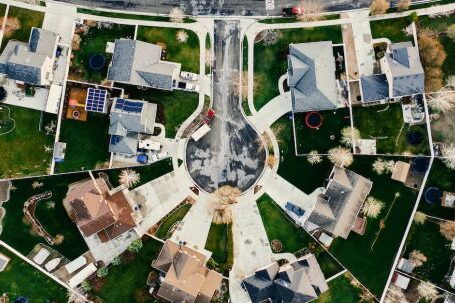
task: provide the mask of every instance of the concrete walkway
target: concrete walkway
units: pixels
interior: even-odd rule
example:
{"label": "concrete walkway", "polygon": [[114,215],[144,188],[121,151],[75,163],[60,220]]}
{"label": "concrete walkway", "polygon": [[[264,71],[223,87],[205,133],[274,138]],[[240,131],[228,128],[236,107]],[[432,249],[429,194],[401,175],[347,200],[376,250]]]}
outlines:
{"label": "concrete walkway", "polygon": [[257,130],[260,133],[264,132],[268,128],[277,120],[282,116],[287,113],[291,111],[291,100],[290,91],[280,95],[271,100],[266,104],[257,112],[253,116],[247,117]]}

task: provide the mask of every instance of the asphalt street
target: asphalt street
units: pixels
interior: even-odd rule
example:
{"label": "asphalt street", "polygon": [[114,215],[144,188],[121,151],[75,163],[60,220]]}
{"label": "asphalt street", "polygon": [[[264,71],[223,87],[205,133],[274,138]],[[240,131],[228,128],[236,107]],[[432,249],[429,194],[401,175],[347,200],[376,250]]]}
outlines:
{"label": "asphalt street", "polygon": [[215,25],[215,33],[214,50],[215,56],[213,80],[213,108],[217,113],[211,124],[211,131],[198,141],[189,138],[186,150],[186,164],[191,177],[198,186],[207,192],[213,192],[221,186],[228,185],[244,191],[254,185],[264,169],[266,154],[262,141],[257,133],[246,120],[240,109],[239,97],[234,93],[235,83],[239,79],[240,67],[240,21],[226,21],[216,20]]}
{"label": "asphalt street", "polygon": [[[60,1],[83,6],[143,12],[162,14],[168,14],[173,7],[180,7],[189,15],[241,15],[245,16],[258,15],[267,15],[274,16],[281,14],[282,8],[291,7],[299,3],[299,0],[274,0],[275,9],[266,11],[265,0],[250,0],[246,1],[240,0],[60,0]],[[369,6],[371,0],[320,0],[325,6],[327,11],[337,11],[361,8]]]}

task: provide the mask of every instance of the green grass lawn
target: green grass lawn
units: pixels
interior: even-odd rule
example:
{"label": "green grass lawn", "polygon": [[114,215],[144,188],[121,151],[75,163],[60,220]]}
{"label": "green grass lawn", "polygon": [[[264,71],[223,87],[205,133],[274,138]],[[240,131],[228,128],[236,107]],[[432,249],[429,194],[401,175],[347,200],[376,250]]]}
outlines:
{"label": "green grass lawn", "polygon": [[450,248],[451,241],[447,240],[439,231],[439,221],[428,218],[424,224],[413,224],[410,232],[406,240],[405,251],[403,255],[406,259],[413,250],[418,250],[427,257],[427,261],[423,263],[423,265],[414,269],[413,274],[417,275],[420,279],[427,280],[442,287],[446,286],[448,282],[444,282],[445,275],[449,273],[450,264],[453,256],[453,252]]}
{"label": "green grass lawn", "polygon": [[151,264],[153,260],[157,257],[162,247],[162,243],[156,240],[149,238],[143,238],[143,248],[132,258],[122,258],[123,262],[119,266],[109,266],[109,273],[100,289],[95,289],[91,292],[106,303],[128,302],[135,303],[147,303],[156,302],[148,293],[148,289],[146,283],[149,272],[152,271]]}
{"label": "green grass lawn", "polygon": [[328,283],[329,287],[328,291],[320,295],[317,299],[312,302],[316,303],[355,303],[360,302],[360,295],[361,291],[359,288],[355,288],[351,283],[352,277],[347,273],[340,276],[333,280]]}
{"label": "green grass lawn", "polygon": [[3,17],[4,17],[6,10],[7,5],[2,3],[0,3],[0,16]]}
{"label": "green grass lawn", "polygon": [[[429,176],[426,185],[425,183],[426,188],[433,187],[438,187],[441,191],[455,192],[455,171],[450,169],[439,159],[435,158],[433,162]],[[426,202],[423,194],[419,206],[419,210],[426,214],[448,220],[454,220],[455,216],[455,209],[453,208],[442,207],[440,203],[436,203],[430,204]]]}
{"label": "green grass lawn", "polygon": [[[62,202],[67,192],[69,184],[89,177],[87,173],[57,175],[39,178],[13,180],[13,186],[18,189],[11,191],[10,200],[2,205],[6,210],[6,215],[3,220],[3,231],[0,238],[26,256],[38,243],[47,243],[44,239],[33,232],[30,225],[24,221],[23,206],[27,199],[34,195],[50,190],[53,194],[51,198],[47,200],[43,200],[38,203],[35,214],[45,229],[52,236],[63,235],[63,240],[61,244],[54,244],[52,247],[57,250],[69,259],[73,259],[79,256],[88,250],[84,240],[76,226],[67,215]],[[36,180],[43,183],[43,187],[34,190],[31,185]],[[51,208],[49,201],[54,202],[55,206]]]}
{"label": "green grass lawn", "polygon": [[406,17],[401,18],[397,18],[371,21],[370,24],[373,39],[382,38],[386,38],[390,39],[392,43],[407,41],[412,41],[412,36],[407,36],[402,30],[410,24],[410,20]]}
{"label": "green grass lawn", "polygon": [[158,105],[157,118],[157,122],[161,123],[165,125],[166,135],[167,138],[174,138],[178,129],[181,125],[197,108],[199,100],[199,97],[197,93],[186,92],[178,90],[173,91],[153,90],[155,89],[139,90],[136,86],[116,84],[117,87],[121,87],[125,89],[125,93],[129,95],[129,98],[149,101]]}
{"label": "green grass lawn", "polygon": [[56,163],[55,169],[59,172],[67,172],[93,169],[98,165],[108,162],[110,155],[108,150],[109,146],[109,137],[108,133],[109,123],[109,119],[108,115],[90,112],[89,111],[87,121],[80,121],[69,119],[64,119],[61,128],[59,141],[67,143],[64,162],[60,163]]}
{"label": "green grass lawn", "polygon": [[[317,129],[312,129],[307,126],[305,122],[306,114],[308,113],[300,113],[294,114],[294,119],[297,142],[297,150],[299,154],[306,154],[314,150],[318,151],[320,153],[325,154],[332,148],[340,145],[341,133],[342,129],[351,125],[349,108],[342,108],[335,111],[324,111],[320,112],[323,121],[321,127]],[[334,141],[329,137],[335,136]]]}
{"label": "green grass lawn", "polygon": [[307,157],[303,156],[295,156],[294,143],[292,128],[292,121],[285,115],[275,122],[272,127],[275,132],[278,139],[280,151],[280,161],[278,170],[278,174],[305,193],[309,194],[319,187],[323,186],[325,180],[329,175],[333,167],[329,161],[324,156],[322,162],[313,166],[307,161]]}
{"label": "green grass lawn", "polygon": [[2,152],[0,159],[0,178],[5,178],[43,174],[47,174],[52,156],[52,153],[45,153],[44,146],[52,147],[54,142],[55,137],[39,131],[41,112],[35,110],[9,105],[4,105],[11,110],[10,114],[11,118],[15,120],[15,128],[12,132],[0,136],[0,149]]}
{"label": "green grass lawn", "polygon": [[9,40],[16,40],[24,42],[28,42],[30,34],[32,27],[41,27],[44,19],[44,13],[42,12],[27,9],[13,6],[9,6],[8,18],[14,18],[19,19],[20,27],[12,33],[12,35],[8,37],[4,36],[2,42],[1,49],[3,50]]}
{"label": "green grass lawn", "polygon": [[199,57],[200,51],[199,40],[195,32],[186,29],[188,35],[188,39],[186,43],[179,42],[176,37],[177,33],[181,29],[173,28],[168,28],[150,27],[140,26],[138,29],[137,40],[141,40],[146,42],[164,44],[167,52],[166,59],[168,61],[177,62],[182,64],[181,70],[197,73],[199,73]]}
{"label": "green grass lawn", "polygon": [[[382,105],[363,107],[352,107],[353,115],[354,127],[359,129],[362,138],[366,139],[377,138],[377,153],[390,154],[403,154],[407,153],[415,155],[428,155],[430,152],[427,129],[425,124],[421,125],[410,126],[406,123],[400,135],[400,130],[403,124],[402,108],[400,103],[395,103],[388,105]],[[417,145],[411,145],[407,140],[407,132],[414,131],[421,133],[423,139],[421,143]]]}
{"label": "green grass lawn", "polygon": [[[135,188],[140,186],[157,178],[169,173],[173,170],[172,162],[172,158],[166,158],[148,165],[139,166],[131,168],[140,174],[140,181],[133,187]],[[120,186],[119,179],[119,175],[123,169],[110,169],[101,171],[108,175],[110,184],[115,187]]]}
{"label": "green grass lawn", "polygon": [[254,96],[254,105],[257,110],[263,107],[266,103],[279,94],[278,85],[278,81],[281,76],[286,73],[287,67],[287,57],[290,43],[297,43],[312,42],[330,40],[334,43],[342,43],[341,26],[324,26],[326,27],[302,28],[281,30],[282,35],[275,45],[267,46],[263,43],[259,42],[254,45],[254,72],[260,80],[260,86]]}
{"label": "green grass lawn", "polygon": [[[401,241],[413,208],[416,202],[418,192],[406,187],[400,182],[391,180],[390,175],[379,175],[372,170],[372,165],[377,157],[365,156],[356,156],[353,164],[349,169],[373,181],[373,186],[370,195],[383,202],[385,206],[379,216],[375,219],[368,219],[366,231],[363,236],[351,232],[347,240],[339,238],[334,241],[330,249],[333,255],[361,282],[377,296],[381,294],[385,285],[396,254]],[[372,245],[378,231],[380,230],[379,225],[381,219],[384,219],[395,197],[395,193],[399,193],[400,195],[391,209],[388,218],[384,221],[385,226],[372,249]],[[400,158],[392,158],[397,160]]]}
{"label": "green grass lawn", "polygon": [[177,222],[182,221],[185,216],[191,208],[192,204],[188,203],[185,204],[180,206],[171,213],[166,216],[162,221],[158,229],[155,234],[156,237],[163,239],[168,238],[171,236],[169,233],[170,228]]}
{"label": "green grass lawn", "polygon": [[[81,80],[92,83],[101,83],[107,76],[108,67],[113,54],[106,54],[105,51],[107,42],[113,42],[117,39],[122,38],[133,38],[135,29],[134,25],[129,25],[113,24],[111,28],[105,28],[91,27],[86,34],[81,35],[80,49],[76,51],[72,50],[74,56],[70,70],[69,77],[70,79]],[[89,57],[94,54],[103,54],[106,58],[106,62],[104,67],[98,71],[90,69],[89,64]]]}
{"label": "green grass lawn", "polygon": [[220,272],[226,273],[232,266],[234,261],[233,250],[232,225],[228,224],[216,224],[212,223],[209,232],[206,244],[205,249],[212,252],[211,258],[218,264],[218,268]]}
{"label": "green grass lawn", "polygon": [[281,209],[268,195],[265,194],[257,200],[257,205],[267,234],[268,240],[271,241],[276,239],[280,241],[282,245],[282,252],[295,253],[305,248],[309,249],[315,255],[322,270],[326,278],[328,278],[339,272],[343,269],[310,235],[302,228],[297,226],[288,219],[286,214]]}
{"label": "green grass lawn", "polygon": [[31,302],[38,303],[45,303],[50,302],[63,303],[68,301],[67,296],[67,290],[59,284],[31,266],[2,246],[0,246],[0,253],[10,258],[10,260],[5,270],[0,273],[0,293],[7,293],[11,303],[17,296],[24,296],[30,299]]}

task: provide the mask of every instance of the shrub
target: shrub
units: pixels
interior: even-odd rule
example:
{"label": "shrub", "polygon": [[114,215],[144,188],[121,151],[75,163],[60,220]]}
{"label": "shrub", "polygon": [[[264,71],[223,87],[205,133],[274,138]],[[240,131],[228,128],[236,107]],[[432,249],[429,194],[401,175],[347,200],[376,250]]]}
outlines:
{"label": "shrub", "polygon": [[100,278],[102,277],[106,277],[108,275],[109,271],[107,267],[102,267],[98,269],[96,275],[98,275],[96,276]]}
{"label": "shrub", "polygon": [[142,249],[143,245],[142,240],[140,239],[135,239],[137,240],[133,240],[130,245],[129,245],[127,249],[128,251],[133,253],[137,253]]}
{"label": "shrub", "polygon": [[371,15],[373,15],[384,14],[390,7],[390,2],[389,2],[386,0],[373,0],[370,7],[370,11]]}
{"label": "shrub", "polygon": [[446,36],[451,39],[455,39],[455,24],[453,24],[449,26],[446,30]]}
{"label": "shrub", "polygon": [[397,7],[399,11],[404,11],[409,9],[411,2],[411,0],[399,0],[397,4]]}
{"label": "shrub", "polygon": [[414,22],[417,23],[419,18],[418,14],[415,11],[411,13],[408,17],[410,21],[410,22]]}

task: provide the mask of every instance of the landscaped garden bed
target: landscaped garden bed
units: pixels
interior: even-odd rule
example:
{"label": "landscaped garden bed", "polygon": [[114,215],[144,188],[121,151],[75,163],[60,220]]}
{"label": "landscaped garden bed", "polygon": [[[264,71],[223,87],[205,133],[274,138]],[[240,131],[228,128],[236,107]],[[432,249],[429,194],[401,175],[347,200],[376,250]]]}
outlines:
{"label": "landscaped garden bed", "polygon": [[226,275],[228,275],[229,270],[231,269],[234,261],[233,247],[232,224],[218,224],[212,223],[209,232],[206,244],[205,249],[212,252],[211,260],[208,261],[208,266]]}
{"label": "landscaped garden bed", "polygon": [[172,234],[172,230],[175,226],[177,224],[182,221],[185,216],[191,208],[192,204],[188,203],[183,203],[185,204],[180,205],[174,210],[169,213],[161,222],[156,232],[155,231],[155,236],[161,239],[169,239]]}

